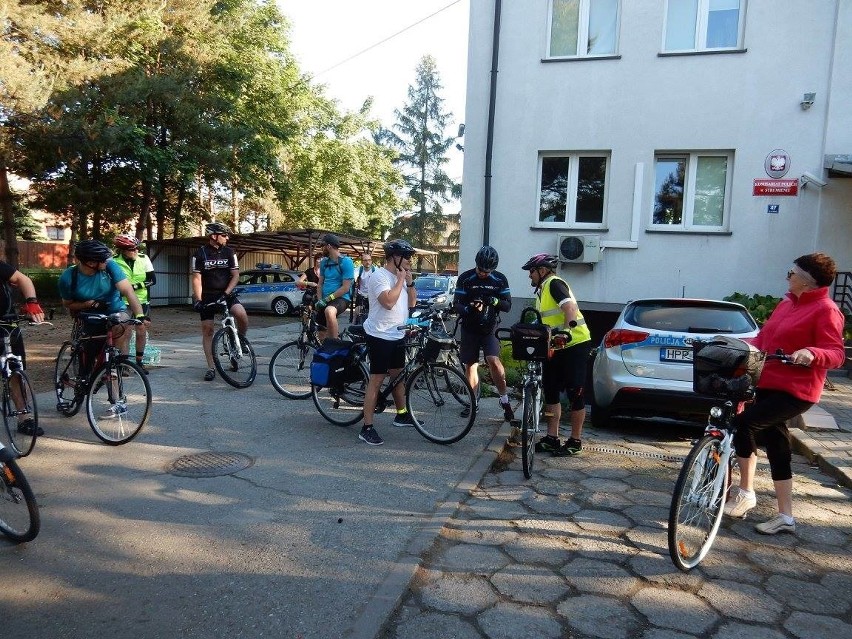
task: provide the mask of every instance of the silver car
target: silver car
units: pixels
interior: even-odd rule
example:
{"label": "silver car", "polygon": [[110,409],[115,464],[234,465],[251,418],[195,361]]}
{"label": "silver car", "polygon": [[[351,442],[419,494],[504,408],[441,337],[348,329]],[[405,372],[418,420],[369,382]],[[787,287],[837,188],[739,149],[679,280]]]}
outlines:
{"label": "silver car", "polygon": [[279,316],[285,316],[291,314],[301,306],[303,291],[297,288],[296,283],[300,276],[301,272],[270,267],[254,269],[241,272],[239,284],[234,290],[237,294],[243,306],[250,311],[271,311]]}
{"label": "silver car", "polygon": [[711,406],[719,401],[693,393],[692,341],[717,335],[726,335],[742,339],[756,336],[759,327],[746,308],[736,303],[698,299],[660,298],[637,300],[627,304],[611,330],[606,334],[597,350],[593,367],[593,395],[591,421],[594,426],[604,425],[611,417],[663,417],[686,421],[702,421]]}

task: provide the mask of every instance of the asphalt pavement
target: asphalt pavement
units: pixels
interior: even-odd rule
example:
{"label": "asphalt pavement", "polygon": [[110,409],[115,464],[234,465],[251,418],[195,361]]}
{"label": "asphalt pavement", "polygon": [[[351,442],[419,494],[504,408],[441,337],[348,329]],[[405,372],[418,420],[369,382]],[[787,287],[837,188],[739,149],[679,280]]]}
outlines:
{"label": "asphalt pavement", "polygon": [[[848,463],[852,388],[842,379],[834,399],[841,429],[831,434],[803,433],[800,445],[814,457],[795,457],[797,534],[765,538],[755,535],[751,524],[772,513],[771,488],[761,459],[758,514],[745,521],[725,522],[715,547],[699,569],[681,574],[667,558],[665,532],[668,504],[681,457],[689,448],[689,437],[651,438],[641,432],[587,429],[585,454],[578,458],[540,458],[532,480],[525,480],[506,442],[507,429],[496,401],[486,400],[472,432],[451,447],[431,444],[412,429],[393,428],[389,414],[377,417],[376,426],[387,444],[372,448],[357,440],[358,426],[342,428],[324,422],[310,400],[290,401],[276,394],[266,376],[269,355],[296,330],[293,324],[249,333],[261,360],[257,381],[249,389],[235,390],[220,380],[205,382],[199,337],[157,342],[163,359],[150,375],[156,398],[151,421],[134,442],[108,448],[93,436],[83,415],[68,419],[55,414],[51,395],[39,396],[46,435],[22,465],[39,499],[43,530],[34,542],[18,546],[0,540],[0,574],[7,585],[0,594],[4,635],[22,637],[133,637],[137,639],[184,637],[336,637],[400,639],[410,637],[640,637],[647,639],[690,637],[852,637],[852,505],[851,492],[818,467]],[[217,453],[228,462],[247,467],[215,477],[182,477],[174,463],[204,453]]]}

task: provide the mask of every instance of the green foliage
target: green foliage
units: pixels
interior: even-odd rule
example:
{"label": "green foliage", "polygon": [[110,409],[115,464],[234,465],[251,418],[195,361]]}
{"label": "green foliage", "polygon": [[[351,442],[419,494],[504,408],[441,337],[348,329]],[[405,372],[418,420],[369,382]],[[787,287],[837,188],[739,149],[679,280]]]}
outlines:
{"label": "green foliage", "polygon": [[777,305],[781,302],[782,298],[766,295],[754,294],[750,296],[743,293],[735,292],[734,294],[724,297],[724,301],[729,301],[741,304],[749,311],[759,325],[762,326],[769,318]]}
{"label": "green foliage", "polygon": [[58,290],[58,280],[64,269],[26,269],[21,271],[32,280],[35,288],[37,296],[42,303],[51,304],[57,304],[60,302]]}

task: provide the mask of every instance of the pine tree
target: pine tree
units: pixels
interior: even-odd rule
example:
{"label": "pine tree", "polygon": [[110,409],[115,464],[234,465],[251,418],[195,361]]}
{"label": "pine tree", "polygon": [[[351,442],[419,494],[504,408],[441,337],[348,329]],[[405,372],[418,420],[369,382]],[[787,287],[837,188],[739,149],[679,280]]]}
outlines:
{"label": "pine tree", "polygon": [[401,235],[420,248],[433,247],[442,243],[446,224],[443,218],[443,204],[459,196],[461,187],[448,176],[443,167],[450,161],[445,155],[455,141],[455,137],[445,135],[445,131],[452,118],[452,113],[444,111],[443,105],[444,101],[439,94],[442,86],[434,58],[428,55],[423,57],[417,67],[415,83],[408,88],[408,101],[401,110],[395,110],[397,120],[392,131],[384,132],[383,138],[400,152],[396,162],[403,174],[408,195],[413,204],[411,214],[399,217],[391,234]]}

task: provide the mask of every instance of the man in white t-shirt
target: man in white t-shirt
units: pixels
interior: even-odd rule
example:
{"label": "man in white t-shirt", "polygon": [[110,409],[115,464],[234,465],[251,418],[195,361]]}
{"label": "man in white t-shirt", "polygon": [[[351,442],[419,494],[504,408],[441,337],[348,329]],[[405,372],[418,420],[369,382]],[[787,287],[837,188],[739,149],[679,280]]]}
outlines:
{"label": "man in white t-shirt", "polygon": [[367,316],[369,309],[368,284],[371,275],[377,270],[376,266],[372,264],[372,255],[368,252],[364,252],[361,257],[361,265],[355,269],[355,287],[356,293],[355,306],[359,308],[359,317],[363,318],[358,322],[363,324],[363,319]]}
{"label": "man in white t-shirt", "polygon": [[[416,304],[416,292],[412,285],[411,260],[415,250],[406,240],[396,239],[384,243],[385,264],[371,275],[368,286],[369,314],[364,323],[370,366],[370,377],[364,401],[364,423],[358,438],[371,445],[380,445],[385,443],[373,427],[374,412],[380,388],[387,375],[395,377],[405,365],[405,352],[404,333],[396,328],[408,320],[408,309]],[[413,419],[405,407],[404,387],[400,384],[392,390],[397,413],[393,423],[395,427],[413,426]]]}

